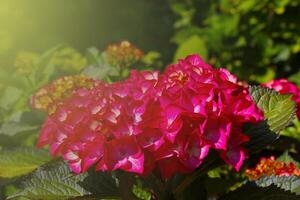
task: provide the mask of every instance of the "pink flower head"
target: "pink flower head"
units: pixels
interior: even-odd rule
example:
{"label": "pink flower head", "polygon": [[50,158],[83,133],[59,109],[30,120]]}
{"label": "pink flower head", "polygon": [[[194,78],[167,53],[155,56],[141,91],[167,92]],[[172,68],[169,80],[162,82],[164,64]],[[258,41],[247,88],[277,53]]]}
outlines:
{"label": "pink flower head", "polygon": [[101,84],[91,89],[76,89],[71,97],[64,99],[53,114],[49,115],[42,128],[38,142],[38,146],[50,145],[50,151],[53,156],[61,156],[68,162],[71,169],[77,173],[84,172],[95,164],[97,170],[108,171],[121,170],[142,175],[147,175],[153,171],[159,172],[163,178],[169,178],[178,173],[191,173],[204,162],[211,148],[219,152],[222,159],[237,170],[241,167],[247,155],[246,149],[241,146],[249,139],[241,131],[244,123],[256,123],[263,119],[262,113],[255,105],[246,89],[238,84],[237,78],[225,69],[214,69],[206,63],[197,55],[191,55],[175,64],[169,66],[162,75],[155,71],[132,71],[130,77],[126,80],[110,84]]}
{"label": "pink flower head", "polygon": [[112,171],[113,170],[121,169],[125,171],[138,173],[142,174],[144,170],[144,155],[140,147],[136,141],[134,137],[126,136],[123,137],[115,140],[112,140],[106,143],[105,148],[105,152],[104,157],[99,164],[98,163],[97,169],[108,170]]}
{"label": "pink flower head", "polygon": [[264,86],[273,89],[281,94],[291,94],[292,96],[292,100],[294,100],[297,106],[297,111],[296,113],[299,120],[300,118],[300,91],[299,87],[286,79],[276,79],[278,80],[273,80],[269,82],[262,84]]}

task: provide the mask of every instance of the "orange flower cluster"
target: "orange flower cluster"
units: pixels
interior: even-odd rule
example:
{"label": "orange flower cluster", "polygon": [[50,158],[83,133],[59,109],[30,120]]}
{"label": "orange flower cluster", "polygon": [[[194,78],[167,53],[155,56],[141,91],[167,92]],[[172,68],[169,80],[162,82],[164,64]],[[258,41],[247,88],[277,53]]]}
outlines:
{"label": "orange flower cluster", "polygon": [[43,87],[37,91],[35,95],[32,96],[31,100],[31,104],[34,109],[45,111],[50,115],[54,113],[63,100],[71,96],[73,93],[75,91],[82,88],[89,89],[91,89],[95,87],[100,84],[100,81],[97,81],[89,78],[82,75],[75,75],[73,76],[66,76],[56,80],[50,84]]}
{"label": "orange flower cluster", "polygon": [[130,42],[126,41],[122,41],[121,43],[109,45],[105,51],[106,55],[107,55],[108,63],[112,65],[113,66],[123,68],[127,68],[141,60],[144,54],[141,50],[132,45]]}
{"label": "orange flower cluster", "polygon": [[281,176],[289,176],[293,175],[296,176],[300,176],[300,169],[297,168],[296,164],[291,162],[287,163],[282,161],[275,160],[274,156],[269,157],[271,158],[262,158],[255,168],[246,170],[246,176],[251,180],[256,180],[264,176],[276,175]]}

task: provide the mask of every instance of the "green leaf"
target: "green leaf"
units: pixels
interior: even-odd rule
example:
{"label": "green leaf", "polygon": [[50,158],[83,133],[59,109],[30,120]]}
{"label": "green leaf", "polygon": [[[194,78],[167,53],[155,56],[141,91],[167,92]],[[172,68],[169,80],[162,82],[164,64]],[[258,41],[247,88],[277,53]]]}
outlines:
{"label": "green leaf", "polygon": [[87,61],[89,65],[100,64],[102,62],[102,58],[101,58],[99,50],[95,47],[91,47],[87,49],[86,54]]}
{"label": "green leaf", "polygon": [[5,110],[9,110],[12,105],[17,102],[20,97],[21,97],[23,93],[20,89],[10,86],[8,86],[4,91],[0,99],[0,107],[4,109]]}
{"label": "green leaf", "polygon": [[253,99],[257,105],[264,113],[265,121],[252,125],[252,124],[245,127],[245,133],[250,137],[250,141],[246,145],[250,152],[254,152],[261,149],[274,142],[279,136],[279,132],[286,128],[286,127],[290,125],[295,115],[296,106],[290,95],[282,95],[273,90],[257,86],[252,86],[254,87],[250,87],[250,93]]}
{"label": "green leaf", "polygon": [[9,136],[13,136],[17,134],[18,133],[30,131],[37,130],[38,126],[34,125],[32,125],[20,122],[6,122],[4,123],[3,123],[0,129],[0,134],[8,135]]}
{"label": "green leaf", "polygon": [[33,74],[32,81],[35,85],[36,89],[37,89],[47,83],[48,83],[51,77],[54,73],[55,71],[54,64],[50,62],[56,52],[62,48],[62,45],[57,45],[59,46],[54,47],[47,51],[43,53],[36,67],[35,73]]}
{"label": "green leaf", "polygon": [[271,131],[269,126],[266,121],[264,121],[253,125],[252,124],[248,126],[245,127],[244,133],[250,137],[250,139],[245,145],[249,151],[250,152],[254,153],[259,150],[260,150],[271,144],[277,139],[278,139],[279,135]]}
{"label": "green leaf", "polygon": [[174,59],[176,61],[179,59],[186,57],[187,55],[194,54],[200,54],[200,55],[204,60],[207,59],[207,54],[208,54],[206,46],[204,40],[199,37],[200,36],[194,35],[190,37],[187,40],[180,44],[180,45],[176,51]]}
{"label": "green leaf", "polygon": [[264,112],[264,116],[266,121],[269,126],[271,131],[278,133],[283,130],[292,123],[293,119],[297,116],[295,114],[296,110],[296,106],[295,102],[291,100],[291,95],[282,95],[273,90],[266,88],[265,88],[258,86],[252,86],[254,87],[250,87],[250,93],[252,97],[252,98],[256,103],[259,108]]}
{"label": "green leaf", "polygon": [[152,195],[151,194],[151,193],[143,188],[141,184],[137,184],[139,185],[134,185],[133,187],[133,191],[134,195],[140,199],[141,200],[151,200]]}
{"label": "green leaf", "polygon": [[68,199],[73,197],[82,196],[91,194],[83,188],[77,183],[83,181],[87,174],[82,174],[78,175],[72,174],[70,170],[64,162],[54,163],[50,166],[45,166],[40,168],[28,179],[23,182],[22,186],[23,190],[18,193],[14,195],[9,197],[8,199],[16,199],[20,197],[24,197],[33,200],[61,200]]}
{"label": "green leaf", "polygon": [[47,162],[51,159],[48,154],[44,151],[40,150],[36,150],[24,148],[17,148],[19,149],[11,150],[4,150],[0,151],[0,177],[5,178],[11,178],[27,174],[38,168],[38,167]]}
{"label": "green leaf", "polygon": [[107,65],[92,65],[87,67],[83,70],[83,74],[88,77],[94,79],[102,80],[103,79],[109,75],[113,69],[113,68]]}
{"label": "green leaf", "polygon": [[91,170],[91,171],[88,172],[88,175],[80,185],[93,194],[97,195],[98,196],[112,196],[117,195],[119,194],[118,186],[116,177],[115,179],[112,173],[99,172],[95,172]]}
{"label": "green leaf", "polygon": [[300,121],[297,119],[296,118],[293,122],[293,126],[286,128],[282,133],[282,135],[293,138],[298,139],[296,140],[300,141]]}
{"label": "green leaf", "polygon": [[288,78],[289,80],[295,83],[299,86],[300,86],[300,69],[299,71]]}
{"label": "green leaf", "polygon": [[281,161],[288,163],[292,162],[293,163],[297,165],[299,168],[300,164],[289,155],[288,151],[285,151],[282,155],[277,158],[276,160]]}
{"label": "green leaf", "polygon": [[263,188],[261,187],[257,187],[254,185],[250,185],[248,184],[234,191],[227,194],[220,198],[217,199],[220,200],[269,200],[299,200],[299,196],[296,195],[289,192],[287,192],[275,187],[275,186]]}
{"label": "green leaf", "polygon": [[272,185],[274,185],[281,189],[286,190],[284,191],[289,191],[298,195],[300,195],[300,177],[296,176],[282,176],[273,175],[269,176],[265,176],[261,178],[254,182],[259,186],[262,187],[268,187]]}

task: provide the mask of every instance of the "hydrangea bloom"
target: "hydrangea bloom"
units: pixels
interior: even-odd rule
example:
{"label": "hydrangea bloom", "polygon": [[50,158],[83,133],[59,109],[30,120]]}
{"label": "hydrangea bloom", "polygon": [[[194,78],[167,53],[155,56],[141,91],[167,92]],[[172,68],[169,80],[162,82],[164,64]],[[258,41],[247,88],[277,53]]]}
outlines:
{"label": "hydrangea bloom", "polygon": [[275,159],[274,155],[269,158],[262,158],[255,168],[246,170],[246,176],[251,180],[256,180],[264,176],[276,175],[281,176],[292,176],[292,175],[296,176],[300,176],[300,169],[298,169],[295,163],[291,162],[287,163],[282,161],[275,160]]}
{"label": "hydrangea bloom", "polygon": [[273,89],[281,94],[292,94],[292,98],[295,102],[297,105],[297,116],[299,120],[300,118],[300,90],[295,84],[291,82],[286,79],[280,79],[276,80],[273,80],[269,82],[262,84],[264,86]]}
{"label": "hydrangea bloom", "polygon": [[134,64],[138,62],[142,59],[144,55],[143,51],[132,45],[129,41],[123,41],[118,44],[112,44],[107,47],[105,51],[107,58],[108,63],[112,65],[113,66],[118,67],[127,68]]}
{"label": "hydrangea bloom", "polygon": [[62,155],[68,162],[72,170],[77,173],[85,171],[95,163],[96,170],[111,171],[118,169],[142,175],[146,175],[154,171],[160,173],[163,178],[169,178],[176,173],[189,173],[199,167],[212,148],[219,152],[222,159],[238,171],[247,155],[246,149],[240,146],[249,139],[242,131],[244,123],[255,123],[263,119],[262,113],[255,105],[246,89],[238,84],[236,77],[224,69],[214,69],[203,61],[198,55],[192,55],[167,68],[163,74],[153,71],[132,71],[130,76],[127,80],[110,84],[103,83],[89,90],[85,89],[79,89],[74,92],[73,96],[63,101],[54,114],[49,116],[42,128],[38,143],[40,147],[49,144],[51,153],[55,155]]}
{"label": "hydrangea bloom", "polygon": [[64,100],[72,95],[75,90],[82,88],[90,89],[102,83],[86,77],[82,75],[75,75],[73,76],[65,76],[61,78],[56,80],[50,84],[43,87],[37,91],[35,95],[32,96],[31,101],[31,106],[35,109],[42,110],[48,112],[48,114],[53,114],[56,110],[56,109]]}

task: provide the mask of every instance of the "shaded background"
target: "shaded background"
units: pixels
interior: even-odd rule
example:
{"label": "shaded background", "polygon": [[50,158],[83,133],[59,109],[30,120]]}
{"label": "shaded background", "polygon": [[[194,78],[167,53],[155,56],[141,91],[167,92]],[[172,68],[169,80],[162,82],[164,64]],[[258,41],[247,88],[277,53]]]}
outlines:
{"label": "shaded background", "polygon": [[[4,179],[28,173],[28,166],[32,166],[31,160],[26,160],[24,148],[35,149],[37,136],[46,115],[31,108],[30,101],[35,93],[41,88],[56,79],[66,75],[76,75],[83,73],[95,78],[113,81],[125,78],[131,68],[163,70],[164,66],[190,54],[197,53],[207,62],[216,67],[225,67],[239,78],[253,84],[257,84],[280,78],[287,78],[300,86],[300,0],[294,0],[50,0],[0,0],[0,169],[3,164],[3,160],[10,166],[6,170],[20,166],[19,174],[6,174],[0,171],[0,199],[13,194],[16,188],[9,185],[14,179]],[[124,73],[118,73],[116,78],[115,71],[122,71],[104,59],[106,54],[102,52],[108,45],[121,42],[127,40],[145,52],[145,57],[132,65],[128,65]],[[287,149],[300,150],[300,121],[295,121],[293,126],[288,128],[281,134],[289,137],[282,140],[274,151],[278,155]],[[13,149],[12,155],[3,151]],[[216,190],[215,182],[211,189]],[[222,183],[220,189],[224,190]]]}
{"label": "shaded background", "polygon": [[41,52],[61,43],[67,44],[82,52],[87,48],[91,46],[95,46],[101,49],[105,48],[109,43],[119,42],[124,39],[128,40],[145,51],[154,50],[161,52],[165,61],[169,62],[176,47],[170,43],[174,18],[167,1],[157,0],[74,0],[53,0],[49,1],[45,0],[0,0],[0,66],[10,65],[15,56],[18,51],[36,51]]}

